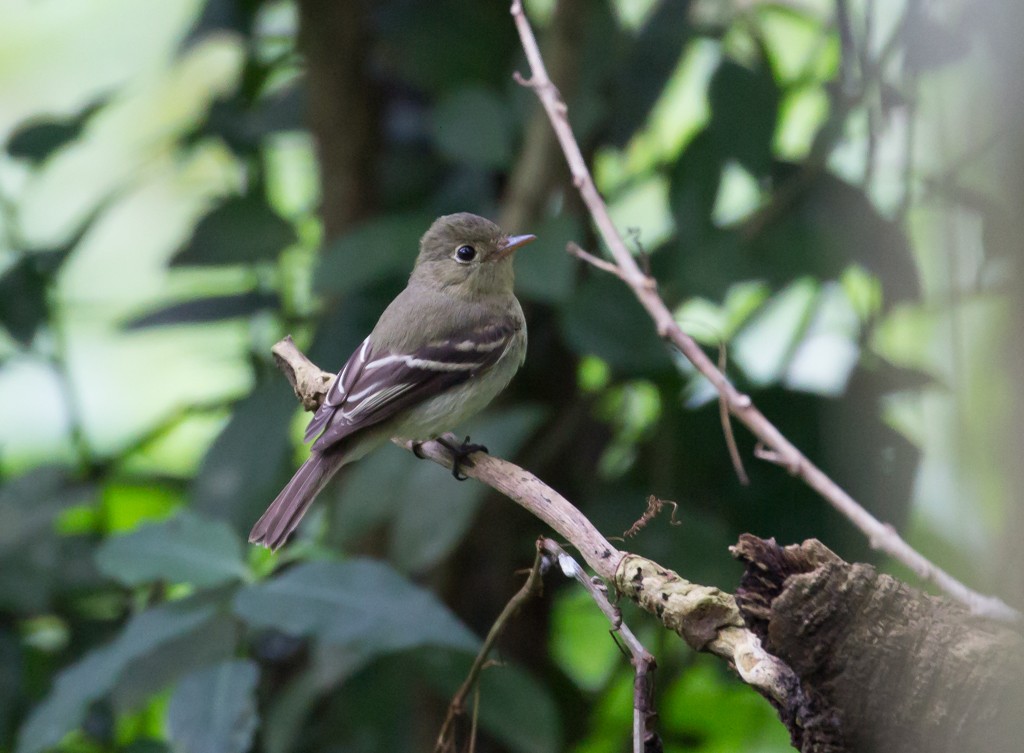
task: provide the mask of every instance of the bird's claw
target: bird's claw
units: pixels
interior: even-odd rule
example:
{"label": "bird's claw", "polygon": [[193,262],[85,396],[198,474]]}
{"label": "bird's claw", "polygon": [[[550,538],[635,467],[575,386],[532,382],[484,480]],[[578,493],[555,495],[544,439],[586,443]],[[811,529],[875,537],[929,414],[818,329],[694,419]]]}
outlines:
{"label": "bird's claw", "polygon": [[481,452],[488,453],[488,448],[482,444],[470,443],[470,437],[466,436],[463,442],[458,445],[454,445],[443,437],[439,437],[436,441],[449,450],[452,454],[452,474],[455,479],[461,481],[465,480],[469,477],[461,473],[461,468],[466,467],[473,468],[473,463],[469,456],[476,452]]}

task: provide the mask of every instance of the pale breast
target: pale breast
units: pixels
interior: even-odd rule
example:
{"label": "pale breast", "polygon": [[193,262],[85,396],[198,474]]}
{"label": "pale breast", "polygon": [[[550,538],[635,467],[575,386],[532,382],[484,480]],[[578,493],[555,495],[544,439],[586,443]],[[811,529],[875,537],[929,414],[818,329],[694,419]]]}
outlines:
{"label": "pale breast", "polygon": [[441,394],[427,400],[411,410],[394,428],[395,436],[416,441],[425,441],[451,430],[483,409],[507,386],[523,362],[526,351],[526,332],[524,328],[517,332],[499,360],[487,371]]}

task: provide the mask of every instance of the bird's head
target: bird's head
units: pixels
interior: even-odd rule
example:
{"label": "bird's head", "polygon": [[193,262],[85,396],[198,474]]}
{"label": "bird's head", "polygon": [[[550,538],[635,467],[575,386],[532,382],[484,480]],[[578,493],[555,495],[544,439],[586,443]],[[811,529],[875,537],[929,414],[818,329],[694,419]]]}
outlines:
{"label": "bird's head", "polygon": [[469,298],[478,298],[490,295],[511,293],[514,278],[512,260],[517,249],[536,239],[533,235],[508,236],[494,223],[482,217],[469,213],[458,213],[439,217],[421,239],[419,253],[412,276],[412,280],[444,289],[447,293]]}

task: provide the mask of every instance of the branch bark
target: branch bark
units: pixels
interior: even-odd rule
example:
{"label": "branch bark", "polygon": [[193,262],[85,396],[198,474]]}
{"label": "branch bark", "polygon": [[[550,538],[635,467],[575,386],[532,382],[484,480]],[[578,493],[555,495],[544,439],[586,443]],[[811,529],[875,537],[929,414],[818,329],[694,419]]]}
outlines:
{"label": "branch bark", "polygon": [[[682,331],[669,308],[658,294],[655,281],[643,272],[614,224],[598,191],[569,124],[566,105],[548,74],[534,35],[519,0],[513,0],[511,12],[531,69],[531,77],[514,76],[519,83],[532,89],[541,101],[560,144],[577,188],[614,260],[615,274],[629,286],[652,318],[659,336],[679,350],[718,391],[732,415],[747,427],[781,465],[800,478],[864,533],[872,547],[884,552],[968,607],[975,613],[1007,621],[1020,621],[1021,614],[998,598],[981,594],[965,585],[912,548],[893,527],[874,517],[788,440],[756,407],[749,396],[738,391],[694,340]],[[568,252],[581,256],[570,247]],[[607,269],[607,263],[597,266]]]}

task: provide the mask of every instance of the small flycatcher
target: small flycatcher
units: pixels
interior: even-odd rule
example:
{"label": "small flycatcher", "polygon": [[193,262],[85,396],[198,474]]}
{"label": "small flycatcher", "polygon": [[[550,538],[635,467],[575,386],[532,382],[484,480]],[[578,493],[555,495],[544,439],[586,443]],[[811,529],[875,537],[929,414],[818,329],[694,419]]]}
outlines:
{"label": "small flycatcher", "polygon": [[[394,436],[419,442],[434,439],[480,411],[506,387],[525,359],[527,340],[525,317],[513,291],[513,253],[536,238],[532,235],[508,236],[489,220],[467,212],[439,217],[421,239],[418,257],[406,288],[386,308],[373,330],[342,368],[305,432],[305,441],[316,438],[310,455],[251,530],[249,541],[275,550],[287,540],[318,493],[339,468],[358,459]],[[457,462],[469,452],[483,448],[477,444],[452,447]]]}

